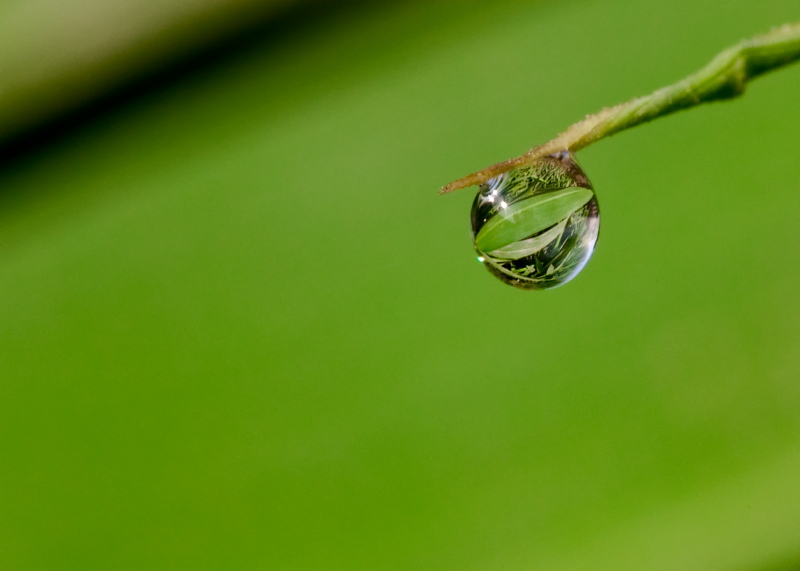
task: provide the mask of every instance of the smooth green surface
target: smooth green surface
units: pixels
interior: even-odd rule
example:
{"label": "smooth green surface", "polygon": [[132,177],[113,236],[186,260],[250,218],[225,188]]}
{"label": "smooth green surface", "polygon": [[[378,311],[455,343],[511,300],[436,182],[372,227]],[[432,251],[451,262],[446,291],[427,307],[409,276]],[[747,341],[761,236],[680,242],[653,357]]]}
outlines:
{"label": "smooth green surface", "polygon": [[5,168],[0,184],[0,569],[793,569],[800,560],[800,270],[798,138],[800,67],[791,68],[756,82],[742,100],[676,115],[599,143],[578,155],[603,204],[603,232],[593,260],[572,283],[551,292],[521,292],[496,281],[474,260],[469,229],[470,190],[440,198],[440,184],[546,140],[582,115],[679,79],[735,40],[797,18],[796,1],[733,2],[610,0],[606,2],[424,2],[356,8],[302,29],[284,43],[266,45],[150,94]]}
{"label": "smooth green surface", "polygon": [[573,187],[525,199],[510,205],[500,213],[486,222],[476,237],[476,245],[479,249],[489,252],[502,248],[545,229],[570,215],[583,206],[593,197],[593,191],[586,189]]}

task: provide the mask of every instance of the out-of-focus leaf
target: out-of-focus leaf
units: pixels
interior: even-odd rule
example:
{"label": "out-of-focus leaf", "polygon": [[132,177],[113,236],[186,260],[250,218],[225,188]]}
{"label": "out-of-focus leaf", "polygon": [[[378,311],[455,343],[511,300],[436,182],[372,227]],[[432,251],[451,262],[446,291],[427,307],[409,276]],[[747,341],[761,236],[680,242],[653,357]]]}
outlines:
{"label": "out-of-focus leaf", "polygon": [[800,113],[800,66],[761,79],[742,100],[676,115],[592,146],[579,155],[603,206],[603,237],[593,260],[577,279],[555,291],[525,293],[499,283],[474,260],[467,217],[474,190],[438,197],[440,184],[547,139],[582,114],[681,77],[718,48],[797,15],[797,0],[703,0],[571,2],[433,2],[425,0],[345,10],[334,20],[301,22],[279,42],[264,42],[125,104],[0,170],[0,570],[258,569],[461,569],[768,570],[800,568],[800,326],[797,212],[800,204],[796,118]]}
{"label": "out-of-focus leaf", "polygon": [[30,126],[38,124],[101,95],[123,83],[176,61],[200,49],[266,20],[297,0],[10,0],[0,4],[0,142]]}

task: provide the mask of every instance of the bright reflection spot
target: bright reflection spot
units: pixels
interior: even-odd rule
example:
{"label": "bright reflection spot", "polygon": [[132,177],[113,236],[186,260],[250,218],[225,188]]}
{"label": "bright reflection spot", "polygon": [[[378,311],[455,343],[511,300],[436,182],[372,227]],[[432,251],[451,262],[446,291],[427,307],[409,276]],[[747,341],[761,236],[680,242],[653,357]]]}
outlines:
{"label": "bright reflection spot", "polygon": [[484,262],[484,258],[482,256],[478,256],[477,259],[480,263]]}
{"label": "bright reflection spot", "polygon": [[505,201],[501,201],[501,207],[505,209],[508,206],[506,202]]}

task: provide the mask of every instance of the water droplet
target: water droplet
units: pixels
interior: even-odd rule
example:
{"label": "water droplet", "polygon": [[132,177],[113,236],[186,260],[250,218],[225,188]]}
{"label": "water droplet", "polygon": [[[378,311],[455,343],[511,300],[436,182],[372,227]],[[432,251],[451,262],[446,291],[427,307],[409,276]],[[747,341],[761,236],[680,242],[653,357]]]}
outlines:
{"label": "water droplet", "polygon": [[539,160],[531,165],[512,170],[488,181],[482,185],[473,203],[471,217],[474,244],[479,258],[491,273],[507,284],[523,289],[547,289],[559,286],[571,280],[582,270],[593,253],[599,233],[599,208],[596,196],[590,182],[571,154],[565,152]]}

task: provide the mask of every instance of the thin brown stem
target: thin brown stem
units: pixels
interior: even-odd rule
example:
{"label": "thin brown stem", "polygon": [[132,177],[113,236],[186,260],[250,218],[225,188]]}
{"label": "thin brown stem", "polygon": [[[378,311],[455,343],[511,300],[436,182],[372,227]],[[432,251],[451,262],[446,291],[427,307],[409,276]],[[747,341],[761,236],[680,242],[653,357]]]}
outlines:
{"label": "thin brown stem", "polygon": [[521,156],[496,164],[445,185],[440,192],[445,193],[482,183],[514,168],[530,164],[541,158],[564,150],[577,151],[599,140],[624,130],[666,115],[704,103],[736,97],[743,93],[747,82],[767,72],[797,61],[800,57],[800,23],[782,25],[768,33],[744,41],[723,51],[701,70],[670,86],[658,90],[651,94],[600,111],[573,125],[554,139],[529,151]]}

